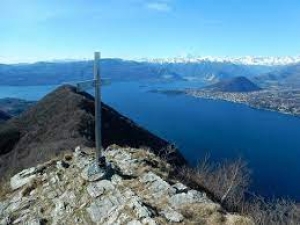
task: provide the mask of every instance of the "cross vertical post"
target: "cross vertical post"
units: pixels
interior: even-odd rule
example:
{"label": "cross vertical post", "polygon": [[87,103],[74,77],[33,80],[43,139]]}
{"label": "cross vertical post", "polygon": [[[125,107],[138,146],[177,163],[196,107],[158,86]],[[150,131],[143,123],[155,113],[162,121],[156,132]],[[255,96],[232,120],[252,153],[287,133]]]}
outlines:
{"label": "cross vertical post", "polygon": [[101,131],[101,90],[100,69],[99,62],[100,58],[100,54],[99,52],[95,52],[94,59],[94,69],[95,89],[95,135],[96,149],[95,151],[96,161],[99,165],[103,164],[101,162],[102,155],[101,151],[102,147],[102,141],[101,136],[102,138]]}
{"label": "cross vertical post", "polygon": [[108,165],[102,151],[102,138],[101,125],[102,121],[101,116],[102,112],[101,101],[101,85],[102,81],[100,78],[100,52],[94,52],[94,79],[85,81],[77,82],[77,90],[80,91],[94,87],[95,91],[95,140],[96,144],[95,153],[95,159],[94,163],[89,166],[85,172],[84,178],[89,181],[95,181],[101,179],[106,176],[111,172],[110,167],[109,163]]}
{"label": "cross vertical post", "polygon": [[[95,153],[95,162],[88,167],[87,174],[87,180],[90,181],[95,181],[104,178],[109,172],[109,168],[107,164],[106,165],[106,161],[105,157],[102,152],[102,145],[101,122],[101,115],[102,111],[101,102],[101,90],[100,67],[100,54],[99,52],[95,52],[94,57],[94,79],[92,83],[95,89],[95,140],[96,144]],[[91,81],[86,81],[81,83],[81,87],[86,85],[91,84]]]}

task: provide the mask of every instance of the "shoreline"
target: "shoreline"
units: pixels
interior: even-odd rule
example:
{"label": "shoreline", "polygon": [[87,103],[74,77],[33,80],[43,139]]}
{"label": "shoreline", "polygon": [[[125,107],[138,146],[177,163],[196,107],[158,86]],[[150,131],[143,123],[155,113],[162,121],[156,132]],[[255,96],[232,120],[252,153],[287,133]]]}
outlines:
{"label": "shoreline", "polygon": [[292,116],[298,118],[300,118],[300,114],[296,114],[286,111],[282,111],[270,108],[267,108],[255,106],[250,103],[246,101],[236,101],[223,98],[219,97],[200,96],[195,94],[192,94],[187,92],[183,92],[185,95],[190,96],[195,98],[206,99],[206,100],[221,101],[229,102],[231,103],[244,105],[250,108],[258,110],[262,110],[267,111],[276,112],[280,114]]}

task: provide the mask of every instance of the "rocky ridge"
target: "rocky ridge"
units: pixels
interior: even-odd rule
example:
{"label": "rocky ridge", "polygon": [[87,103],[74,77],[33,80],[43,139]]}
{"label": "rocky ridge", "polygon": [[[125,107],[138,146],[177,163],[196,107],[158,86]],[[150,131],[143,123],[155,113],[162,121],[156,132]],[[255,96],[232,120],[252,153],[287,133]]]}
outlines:
{"label": "rocky ridge", "polygon": [[73,153],[69,153],[40,165],[22,171],[11,178],[6,191],[2,193],[0,200],[0,225],[17,224],[39,225],[44,224],[113,224],[144,225],[167,224],[203,224],[212,225],[216,224],[233,225],[253,225],[250,219],[224,211],[221,206],[207,197],[205,193],[191,189],[176,179],[169,177],[173,167],[147,150],[130,148],[122,148],[113,144],[106,149],[105,155],[109,164],[110,172],[108,176],[98,181],[90,182],[85,179],[86,168],[94,161],[93,149],[77,147]]}
{"label": "rocky ridge", "polygon": [[[79,92],[74,86],[64,85],[51,92],[29,109],[18,116],[0,125],[0,180],[4,177],[9,177],[13,174],[30,167],[49,160],[58,155],[68,151],[71,152],[76,146],[81,145],[92,147],[95,146],[95,136],[94,97],[84,92]],[[140,126],[130,119],[124,116],[106,104],[102,103],[102,144],[104,148],[114,144],[122,146],[129,146],[138,148],[142,146],[146,146],[152,149],[154,153],[161,156],[166,154],[166,148],[170,143]],[[172,157],[168,157],[169,162],[179,166],[184,165],[186,161],[179,151],[173,151]]]}

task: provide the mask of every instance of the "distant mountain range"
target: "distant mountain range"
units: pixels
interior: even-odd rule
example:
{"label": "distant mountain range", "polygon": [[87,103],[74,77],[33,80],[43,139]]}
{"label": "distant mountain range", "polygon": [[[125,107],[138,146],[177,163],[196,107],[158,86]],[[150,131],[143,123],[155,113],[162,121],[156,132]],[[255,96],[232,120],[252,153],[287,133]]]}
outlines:
{"label": "distant mountain range", "polygon": [[[161,81],[196,80],[208,84],[212,84],[224,79],[242,76],[260,84],[268,84],[278,80],[278,84],[287,84],[300,83],[297,77],[299,73],[299,64],[287,64],[282,63],[297,62],[298,58],[287,58],[281,62],[279,58],[267,58],[272,62],[259,64],[259,60],[263,59],[268,62],[266,58],[244,58],[240,60],[202,59],[182,59],[133,61],[118,59],[101,59],[101,70],[103,78],[107,78],[114,82],[117,81],[135,81],[148,80]],[[18,85],[22,86],[37,85],[57,85],[68,82],[93,78],[93,70],[92,72],[93,61],[65,61],[61,62],[42,62],[31,64],[20,64],[8,65],[0,64],[0,85]],[[248,63],[243,61],[249,59]]]}
{"label": "distant mountain range", "polygon": [[[0,65],[0,85],[21,85],[19,86],[27,85],[57,85],[66,82],[89,79],[93,79],[93,61],[81,61],[77,62],[61,62],[57,63],[51,62],[42,62],[31,64]],[[179,75],[172,71],[157,66],[153,64],[143,63],[132,61],[126,61],[119,59],[103,59],[101,62],[101,71],[104,78],[108,78],[114,81],[146,80],[150,79],[155,80],[175,80],[182,79]]]}
{"label": "distant mountain range", "polygon": [[289,64],[293,64],[300,63],[300,56],[290,57],[292,56],[280,57],[258,57],[254,56],[236,57],[212,57],[210,56],[204,57],[186,56],[188,57],[184,57],[153,59],[149,59],[147,58],[138,60],[142,62],[164,63],[194,63],[211,62],[228,63],[242,65],[250,65],[271,66],[284,66]]}
{"label": "distant mountain range", "polygon": [[[255,66],[241,65],[225,62],[218,62],[204,61],[196,63],[162,63],[129,61],[118,59],[103,59],[101,62],[101,70],[103,78],[108,78],[114,81],[129,81],[152,80],[164,81],[185,80],[197,80],[210,83],[226,78],[243,75],[243,76],[252,77],[258,74],[272,71],[270,67],[266,66]],[[91,68],[93,67],[93,61],[79,61],[77,62],[42,62],[31,64],[0,65],[0,85],[18,85],[22,86],[35,85],[57,85],[66,82],[93,78],[93,72]]]}
{"label": "distant mountain range", "polygon": [[216,84],[211,85],[204,88],[212,91],[223,92],[233,92],[237,93],[248,92],[258,91],[262,89],[248,79],[244,77],[233,77],[235,78],[226,79],[216,83]]}
{"label": "distant mountain range", "polygon": [[267,85],[272,85],[289,87],[300,88],[300,63],[298,64],[291,65],[269,72],[261,75],[254,78],[253,80],[258,83],[263,83]]}

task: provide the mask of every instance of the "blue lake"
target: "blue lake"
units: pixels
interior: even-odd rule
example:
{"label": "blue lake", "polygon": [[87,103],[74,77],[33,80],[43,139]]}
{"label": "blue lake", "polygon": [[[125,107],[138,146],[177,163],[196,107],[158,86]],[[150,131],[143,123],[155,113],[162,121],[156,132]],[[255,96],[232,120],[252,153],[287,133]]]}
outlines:
{"label": "blue lake", "polygon": [[[300,118],[290,116],[268,111],[252,109],[244,105],[218,101],[199,99],[183,95],[166,95],[148,92],[154,88],[194,87],[202,85],[194,82],[160,83],[145,83],[127,82],[125,83],[113,83],[112,85],[103,87],[103,97],[104,101],[145,128],[177,145],[181,150],[186,159],[193,165],[208,153],[213,161],[219,161],[225,159],[234,159],[241,157],[247,161],[252,171],[252,186],[251,190],[266,196],[289,196],[300,201],[300,194],[298,190],[300,183]],[[38,87],[0,87],[0,98],[7,97],[17,97],[32,100],[37,100],[56,87],[50,86],[40,86]]]}

